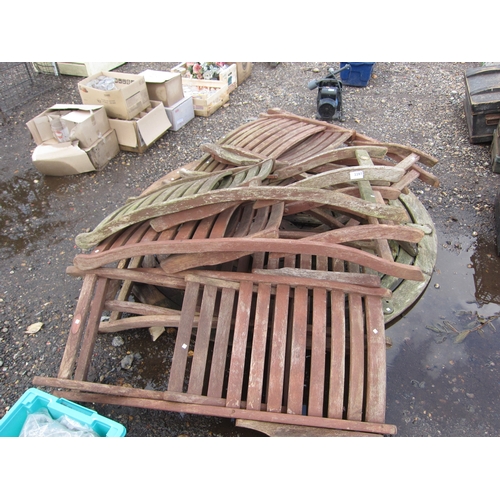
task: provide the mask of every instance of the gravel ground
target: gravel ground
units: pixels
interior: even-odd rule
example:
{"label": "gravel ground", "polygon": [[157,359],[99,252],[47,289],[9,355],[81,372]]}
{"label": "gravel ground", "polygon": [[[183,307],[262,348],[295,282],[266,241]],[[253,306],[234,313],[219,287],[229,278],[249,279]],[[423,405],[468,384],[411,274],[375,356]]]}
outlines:
{"label": "gravel ground", "polygon": [[[7,122],[0,126],[0,204],[0,272],[3,278],[0,290],[0,418],[31,385],[33,376],[56,376],[82,281],[68,276],[64,273],[77,251],[73,240],[77,234],[93,227],[130,196],[135,196],[165,173],[200,157],[200,144],[219,140],[227,133],[272,107],[314,119],[316,110],[316,91],[308,90],[308,81],[325,75],[328,67],[339,67],[337,62],[284,62],[273,68],[269,63],[254,63],[252,75],[231,94],[229,103],[209,118],[197,117],[177,132],[168,132],[143,154],[120,152],[102,172],[59,178],[44,177],[33,167],[30,156],[35,146],[24,123],[54,103],[79,103],[78,77],[60,77],[60,86],[7,113]],[[500,178],[490,170],[489,145],[473,145],[469,143],[464,110],[464,70],[482,63],[377,63],[367,88],[344,87],[344,126],[381,140],[414,146],[440,159],[433,171],[442,181],[438,189],[415,182],[414,189],[434,220],[439,233],[441,295],[436,295],[435,280],[425,293],[442,312],[455,292],[453,276],[461,276],[480,237],[485,242],[491,273],[498,273],[499,264],[493,249],[493,204]],[[498,405],[491,397],[491,390],[498,390],[499,342],[493,333],[472,339],[464,356],[471,361],[457,373],[440,370],[437,378],[428,384],[426,398],[421,370],[427,374],[421,352],[415,348],[410,359],[404,348],[389,356],[387,422],[397,424],[399,436],[422,436],[497,435],[500,429]],[[156,343],[146,342],[140,331],[126,334],[124,346],[113,346],[110,338],[100,338],[92,373],[93,380],[145,380],[161,386],[161,349],[167,349],[169,340],[163,335]],[[128,436],[250,436],[258,434],[234,427],[232,422],[220,419],[129,408],[95,405],[98,412],[126,425]],[[417,330],[410,314],[389,330],[397,346],[400,340],[410,351],[416,338],[428,338],[429,332],[422,323]],[[167,70],[177,63],[128,63],[116,71],[138,73],[146,68]],[[121,360],[129,353],[137,354],[129,371],[121,368]],[[481,381],[475,391],[460,385],[463,377]],[[500,295],[496,289],[488,309],[490,316],[496,313]],[[450,341],[441,346],[448,367],[453,346]],[[37,322],[44,323],[39,331],[31,333],[28,327]],[[453,267],[456,256],[466,258],[458,263],[459,271]],[[450,285],[446,291],[445,266]],[[474,307],[488,306],[476,300]]]}

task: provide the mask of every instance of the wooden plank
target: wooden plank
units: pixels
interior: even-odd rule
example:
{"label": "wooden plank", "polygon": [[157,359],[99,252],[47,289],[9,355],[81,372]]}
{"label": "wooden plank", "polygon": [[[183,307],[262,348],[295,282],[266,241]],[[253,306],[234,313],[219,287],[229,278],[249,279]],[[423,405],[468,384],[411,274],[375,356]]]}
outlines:
{"label": "wooden plank", "polygon": [[89,274],[84,277],[83,283],[78,301],[73,316],[71,325],[62,360],[59,368],[58,377],[68,379],[71,377],[75,365],[82,336],[87,320],[88,315],[97,278],[96,274]]}
{"label": "wooden plank", "polygon": [[242,400],[242,388],[244,373],[246,353],[246,349],[252,300],[253,286],[251,282],[241,283],[234,329],[234,333],[227,392],[226,401],[227,408],[240,408]]}
{"label": "wooden plank", "polygon": [[[108,251],[97,255],[87,254],[78,254],[74,259],[75,266],[82,270],[92,270],[121,259],[127,256],[172,253],[224,252],[229,250],[235,252],[239,251],[249,254],[262,251],[270,251],[282,253],[290,253],[290,244],[287,240],[264,238],[222,238],[220,239],[198,240],[178,240],[167,242],[142,243],[118,249]],[[321,242],[307,242],[293,240],[294,253],[307,253],[313,255],[320,255],[352,262],[385,274],[389,274],[406,279],[422,281],[423,277],[419,268],[387,261],[381,258],[354,248],[336,244],[325,244]]]}
{"label": "wooden plank", "polygon": [[[311,289],[316,287],[331,290],[349,291],[363,295],[367,294],[374,295],[381,297],[389,297],[391,293],[389,290],[373,286],[373,277],[359,279],[371,285],[358,284],[350,283],[346,280],[341,278],[338,282],[333,280],[341,273],[331,273],[327,275],[330,279],[316,279],[316,273],[300,273],[264,272],[257,271],[254,273],[194,270],[189,273],[194,277],[202,278],[203,277],[243,283],[248,281],[258,283],[266,283],[275,285],[303,286]],[[320,273],[320,277],[324,278],[324,274]]]}
{"label": "wooden plank", "polygon": [[328,418],[341,419],[343,416],[345,376],[346,331],[345,310],[345,296],[343,291],[331,291],[331,321],[330,374],[328,404]]}
{"label": "wooden plank", "polygon": [[362,298],[360,295],[352,293],[348,295],[349,313],[349,381],[347,413],[347,419],[352,420],[362,420],[364,388],[364,319]]}
{"label": "wooden plank", "polygon": [[335,429],[328,429],[316,427],[302,426],[264,422],[260,422],[244,419],[236,419],[235,426],[254,430],[271,437],[353,437],[384,437],[378,434],[339,430]]}
{"label": "wooden plank", "polygon": [[421,229],[415,227],[403,225],[380,224],[376,225],[370,224],[363,224],[361,225],[344,227],[323,232],[301,238],[301,241],[320,241],[339,244],[356,241],[369,241],[375,239],[380,239],[406,241],[413,243],[419,243],[425,234]]}
{"label": "wooden plank", "polygon": [[201,395],[202,393],[207,363],[208,350],[210,341],[210,336],[212,328],[212,322],[214,315],[215,301],[217,293],[217,287],[208,285],[204,287],[198,323],[196,333],[196,337],[194,351],[189,379],[188,389],[187,393]]}
{"label": "wooden plank", "polygon": [[168,390],[175,392],[183,392],[183,388],[190,342],[192,334],[193,324],[200,286],[198,282],[187,282],[178,331],[172,361],[168,385]]}
{"label": "wooden plank", "polygon": [[381,423],[385,422],[386,392],[386,355],[385,336],[384,319],[382,309],[382,304],[379,300],[370,298],[365,298],[366,327],[367,349],[366,399],[366,407],[365,420],[372,422],[377,422]]}
{"label": "wooden plank", "polygon": [[[307,414],[314,416],[323,416],[323,410],[325,393],[326,343],[327,319],[327,299],[328,293],[325,289],[314,288],[312,299],[312,325],[311,352],[308,405]],[[320,269],[327,269],[327,263],[324,259],[317,264]],[[327,273],[329,271],[321,271],[317,270],[316,272],[323,272]]]}
{"label": "wooden plank", "polygon": [[388,154],[396,155],[402,159],[413,153],[419,156],[420,161],[424,166],[432,167],[438,163],[437,159],[413,147],[392,143],[386,143],[380,142],[356,132],[354,140],[349,143],[356,147],[363,147],[367,145],[371,146],[375,145],[387,148]]}
{"label": "wooden plank", "polygon": [[222,393],[225,374],[225,371],[228,348],[236,291],[230,288],[223,288],[221,292],[221,298],[219,311],[217,319],[217,324],[211,365],[210,370],[210,375],[207,393],[208,397],[222,397]]}
{"label": "wooden plank", "polygon": [[96,340],[99,324],[103,309],[108,283],[108,279],[99,277],[95,286],[95,291],[90,306],[88,320],[83,338],[82,343],[75,370],[74,379],[79,380],[85,380],[87,377]]}
{"label": "wooden plank", "polygon": [[70,276],[84,276],[94,274],[97,276],[104,277],[114,280],[130,280],[138,283],[142,283],[157,286],[161,286],[180,289],[184,289],[185,285],[184,278],[171,275],[166,275],[161,269],[155,268],[139,268],[134,270],[109,268],[105,267],[93,270],[83,271],[73,266],[69,266],[66,271]]}
{"label": "wooden plank", "polygon": [[325,418],[302,415],[294,415],[283,413],[249,410],[241,408],[230,408],[210,405],[191,403],[183,403],[165,400],[159,400],[121,396],[111,396],[94,393],[72,392],[70,393],[60,393],[61,396],[76,401],[95,403],[112,404],[151,409],[225,418],[237,418],[283,424],[300,425],[308,427],[321,427],[329,429],[335,429],[358,432],[367,432],[375,434],[392,435],[398,433],[395,425]]}
{"label": "wooden plank", "polygon": [[219,203],[208,206],[196,207],[191,209],[154,218],[150,220],[150,224],[156,231],[160,232],[170,228],[192,220],[198,220],[213,215],[222,213],[223,211],[236,206],[238,202],[228,202],[224,203]]}
{"label": "wooden plank", "polygon": [[[327,150],[306,159],[301,162],[277,169],[275,173],[278,179],[283,179],[292,177],[301,174],[325,164],[339,161],[344,159],[356,157],[356,147],[343,147],[345,148],[332,149],[328,148]],[[387,148],[383,147],[371,147],[367,146],[367,151],[373,156],[378,157],[382,157],[387,153]]]}
{"label": "wooden plank", "polygon": [[90,233],[80,233],[75,240],[77,245],[83,249],[89,249],[111,235],[135,223],[168,214],[207,205],[237,201],[241,202],[261,200],[278,201],[309,201],[330,206],[338,210],[360,216],[373,216],[403,222],[409,220],[407,213],[394,207],[373,204],[339,192],[301,186],[295,185],[282,187],[263,186],[225,189],[219,189],[206,193],[196,194],[143,206],[136,207],[135,203],[128,203],[108,216]]}
{"label": "wooden plank", "polygon": [[[111,333],[135,329],[148,328],[158,326],[174,328],[178,328],[180,322],[180,318],[179,314],[164,314],[160,315],[148,315],[133,317],[129,317],[116,320],[104,321],[100,323],[98,330],[101,333]],[[196,319],[195,326],[198,322]]]}
{"label": "wooden plank", "polygon": [[264,377],[264,371],[266,355],[266,347],[269,325],[269,313],[271,293],[271,284],[261,283],[258,287],[253,333],[251,357],[250,362],[247,401],[247,408],[252,410],[261,408],[263,391]]}
{"label": "wooden plank", "polygon": [[[286,267],[278,269],[256,269],[252,271],[255,274],[277,276],[284,276],[308,278],[315,280],[319,280],[334,281],[339,283],[354,284],[371,287],[380,287],[380,280],[379,276],[357,273],[339,272],[327,271],[327,265],[320,263],[315,270],[310,269]],[[304,257],[312,257],[310,256],[301,255],[301,259]]]}
{"label": "wooden plank", "polygon": [[290,287],[286,285],[278,285],[276,292],[274,318],[271,341],[270,366],[267,399],[267,411],[272,412],[281,412],[283,395],[284,375],[286,345],[288,322],[289,300]]}
{"label": "wooden plank", "polygon": [[324,172],[319,174],[312,175],[304,179],[298,181],[293,184],[294,187],[323,188],[353,182],[360,178],[367,181],[379,181],[396,182],[400,180],[406,172],[404,170],[396,167],[376,166],[354,166],[352,167],[345,167],[337,170]]}
{"label": "wooden plank", "polygon": [[293,317],[291,337],[291,348],[288,386],[287,413],[298,414],[302,414],[305,373],[306,349],[306,342],[308,311],[307,303],[308,301],[308,290],[304,287],[297,287],[294,289],[293,306]]}

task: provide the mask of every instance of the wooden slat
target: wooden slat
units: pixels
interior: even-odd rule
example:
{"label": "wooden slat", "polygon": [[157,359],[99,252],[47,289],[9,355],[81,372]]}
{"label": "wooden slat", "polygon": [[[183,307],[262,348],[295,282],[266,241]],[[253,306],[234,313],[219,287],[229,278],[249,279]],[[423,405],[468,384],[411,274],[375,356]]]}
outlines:
{"label": "wooden slat", "polygon": [[241,284],[239,293],[237,310],[234,329],[234,333],[229,376],[226,401],[226,406],[230,408],[240,408],[242,400],[242,388],[245,364],[246,350],[252,300],[253,285],[250,281]]}
{"label": "wooden slat", "polygon": [[349,311],[349,385],[347,413],[348,420],[362,420],[364,385],[364,323],[362,297],[360,295],[351,293],[348,297]]}
{"label": "wooden slat", "polygon": [[108,282],[106,278],[99,277],[97,280],[94,293],[90,307],[88,320],[82,342],[82,344],[75,371],[74,379],[79,380],[86,380],[88,373],[95,344],[100,320],[103,310]]}
{"label": "wooden slat", "polygon": [[[338,192],[315,188],[306,188],[295,185],[282,187],[263,186],[223,189],[184,197],[170,201],[159,202],[152,206],[147,206],[134,210],[132,205],[126,205],[103,220],[92,232],[78,234],[75,240],[78,246],[83,249],[88,249],[97,244],[109,236],[135,223],[149,220],[152,216],[156,217],[201,206],[236,201],[240,202],[261,200],[272,201],[309,201],[327,205],[344,212],[361,216],[373,216],[393,220],[397,222],[404,222],[409,220],[407,212],[394,207],[376,205]],[[126,208],[129,213],[121,214]]]}
{"label": "wooden slat", "polygon": [[342,419],[343,415],[345,375],[346,330],[345,309],[345,294],[341,291],[331,291],[331,345],[330,349],[331,353],[328,406],[328,418]]}
{"label": "wooden slat", "polygon": [[396,434],[397,430],[396,426],[389,424],[385,424],[316,417],[311,416],[251,410],[240,408],[229,408],[211,405],[192,403],[182,403],[166,400],[162,401],[142,398],[117,396],[111,396],[94,393],[70,392],[72,393],[60,393],[61,396],[76,401],[95,403],[112,404],[151,409],[225,418],[238,418],[284,424],[299,425],[310,427],[320,427],[358,432],[367,432],[375,434],[392,435]]}
{"label": "wooden slat", "polygon": [[215,286],[206,285],[203,291],[198,326],[196,332],[196,336],[194,352],[190,373],[188,388],[188,393],[201,395],[202,393],[206,369],[209,343],[210,343],[210,335],[212,327],[212,319],[214,315],[214,311],[217,289]]}
{"label": "wooden slat", "polygon": [[290,363],[288,385],[287,413],[298,414],[302,414],[305,373],[307,324],[308,306],[307,308],[308,290],[304,287],[296,287],[294,291],[293,320],[292,326]]}
{"label": "wooden slat", "polygon": [[220,307],[217,319],[217,326],[212,358],[207,396],[212,397],[222,397],[228,346],[236,291],[230,288],[223,288],[221,294]]}
{"label": "wooden slat", "polygon": [[183,392],[183,387],[186,369],[187,360],[192,332],[195,313],[200,285],[195,282],[188,282],[186,288],[178,331],[172,361],[172,365],[168,385],[168,391]]}
{"label": "wooden slat", "polygon": [[70,378],[72,374],[77,358],[82,335],[85,327],[97,278],[96,274],[90,274],[84,277],[83,283],[77,305],[75,309],[71,325],[62,360],[59,369],[58,378]]}
{"label": "wooden slat", "polygon": [[386,393],[386,358],[385,331],[384,320],[381,303],[377,298],[365,298],[366,319],[367,355],[366,409],[365,420],[372,422],[385,422]]}
{"label": "wooden slat", "polygon": [[281,412],[282,404],[284,380],[285,357],[288,322],[289,300],[290,286],[280,284],[277,287],[275,301],[274,321],[273,326],[271,344],[270,363],[267,405],[267,411],[272,412]]}
{"label": "wooden slat", "polygon": [[[327,319],[327,300],[328,294],[327,290],[315,288],[313,291],[312,302],[312,308],[313,312],[312,319],[311,355],[309,384],[308,415],[319,416],[323,416],[323,410],[325,393],[326,343]],[[316,272],[323,272],[327,273],[327,263],[326,259],[320,259],[318,263]]]}
{"label": "wooden slat", "polygon": [[259,409],[262,403],[264,371],[266,355],[266,347],[269,325],[269,313],[271,293],[271,284],[261,283],[258,287],[252,343],[252,348],[249,371],[249,377],[247,399],[247,409]]}
{"label": "wooden slat", "polygon": [[[283,253],[290,253],[290,244],[287,240],[263,238],[221,238],[223,239],[196,240],[178,240],[166,243],[161,242],[143,243],[110,251],[99,255],[89,255],[79,254],[74,259],[75,266],[82,270],[88,270],[95,269],[118,260],[128,255],[141,254],[145,255],[149,254],[176,253],[221,252],[227,251],[251,254],[256,251],[264,251],[268,250]],[[294,249],[294,253],[307,253],[313,255],[320,255],[352,262],[385,274],[418,281],[424,280],[421,270],[415,266],[400,264],[396,262],[389,262],[381,258],[360,250],[336,244],[326,244],[319,242],[305,242],[294,240],[292,244]]]}

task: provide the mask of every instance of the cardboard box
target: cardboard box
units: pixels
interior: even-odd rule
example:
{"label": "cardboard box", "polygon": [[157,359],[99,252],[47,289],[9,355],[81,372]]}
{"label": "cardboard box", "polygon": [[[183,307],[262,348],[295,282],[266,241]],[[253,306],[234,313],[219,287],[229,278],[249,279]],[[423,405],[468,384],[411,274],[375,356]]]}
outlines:
{"label": "cardboard box", "polygon": [[193,104],[195,116],[201,116],[206,117],[210,116],[222,106],[229,101],[229,95],[227,83],[217,81],[213,81],[192,79],[186,79],[182,79],[185,96],[191,96],[193,99]]}
{"label": "cardboard box", "polygon": [[238,85],[242,85],[240,84],[247,79],[251,74],[252,70],[252,62],[228,62],[227,64],[231,65],[234,64],[236,65],[237,73],[237,79]]}
{"label": "cardboard box", "polygon": [[56,62],[60,74],[67,75],[87,77],[102,71],[110,71],[126,63],[124,62]]}
{"label": "cardboard box", "polygon": [[64,133],[68,141],[79,140],[80,146],[89,147],[111,129],[105,108],[99,105],[80,105],[58,104],[48,109],[28,122],[27,125],[36,144],[38,145],[56,138],[51,127],[51,118],[58,117],[64,129]]}
{"label": "cardboard box", "polygon": [[116,132],[111,128],[102,138],[97,141],[90,147],[84,149],[96,170],[100,171],[108,164],[110,160],[118,154],[120,150]]}
{"label": "cardboard box", "polygon": [[[33,152],[32,159],[34,166],[43,174],[53,176],[73,175],[102,169],[119,152],[119,148],[116,134],[111,128],[105,108],[99,105],[76,105],[58,104],[48,109],[28,122],[27,126],[37,146]],[[62,127],[59,135],[54,133],[50,121],[55,118]]]}
{"label": "cardboard box", "polygon": [[[148,92],[144,76],[126,73],[112,72],[100,72],[89,77],[79,82],[78,87],[83,104],[96,104],[103,105],[106,109],[108,117],[130,120],[136,116],[150,105]],[[90,86],[101,77],[105,77],[114,79],[114,88],[110,90],[103,90]]]}
{"label": "cardboard box", "polygon": [[157,71],[148,69],[140,73],[140,75],[144,76],[150,100],[161,101],[165,107],[170,107],[174,105],[184,98],[181,78],[180,74],[175,72]]}
{"label": "cardboard box", "polygon": [[171,107],[166,107],[165,109],[170,122],[171,122],[172,126],[171,130],[177,131],[194,118],[195,116],[192,97],[186,97]]}
{"label": "cardboard box", "polygon": [[[228,93],[230,93],[236,89],[239,82],[238,77],[236,64],[230,63],[226,63],[229,65],[228,68],[221,70],[219,74],[219,80],[200,80],[202,81],[221,82],[225,82],[228,86]],[[187,78],[188,73],[187,68],[187,63],[184,62],[172,68],[171,72],[176,72],[181,74],[183,78]],[[199,79],[193,79],[199,82]]]}
{"label": "cardboard box", "polygon": [[110,129],[105,135],[89,148],[82,149],[76,141],[60,143],[56,141],[49,141],[37,146],[34,151],[32,157],[32,161],[35,167],[40,172],[45,175],[52,176],[61,176],[74,175],[103,169],[110,160],[119,153],[119,147],[117,137],[115,131]]}
{"label": "cardboard box", "polygon": [[109,119],[110,125],[116,132],[120,149],[127,151],[142,153],[152,144],[164,134],[171,126],[163,103],[159,101],[151,101],[151,107],[138,115],[135,119],[129,120],[124,120],[112,118]]}

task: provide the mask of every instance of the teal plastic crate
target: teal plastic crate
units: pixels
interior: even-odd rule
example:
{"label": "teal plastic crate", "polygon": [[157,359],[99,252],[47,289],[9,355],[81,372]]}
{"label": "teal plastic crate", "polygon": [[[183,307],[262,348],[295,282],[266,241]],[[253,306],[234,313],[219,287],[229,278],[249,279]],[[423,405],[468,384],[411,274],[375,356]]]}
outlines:
{"label": "teal plastic crate", "polygon": [[22,429],[29,413],[34,413],[45,407],[53,419],[57,419],[64,415],[82,424],[90,426],[92,430],[101,437],[123,437],[126,433],[126,428],[122,425],[112,420],[100,415],[95,411],[89,409],[63,398],[59,398],[35,388],[31,388],[25,392],[0,421],[0,437],[19,437]]}
{"label": "teal plastic crate", "polygon": [[350,86],[355,86],[362,87],[367,86],[372,74],[373,68],[375,64],[374,62],[340,62],[340,68],[344,67],[348,64],[350,65],[350,69],[346,69],[340,72],[340,78],[343,84]]}

